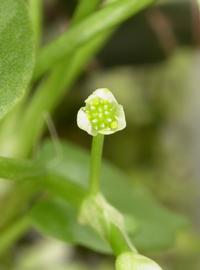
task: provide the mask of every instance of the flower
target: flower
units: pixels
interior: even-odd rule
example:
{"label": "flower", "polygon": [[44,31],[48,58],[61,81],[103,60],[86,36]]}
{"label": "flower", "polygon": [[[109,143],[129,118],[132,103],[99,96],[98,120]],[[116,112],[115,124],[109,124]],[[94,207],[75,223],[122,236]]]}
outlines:
{"label": "flower", "polygon": [[85,100],[86,106],[81,108],[78,112],[77,119],[77,123],[79,127],[84,130],[91,135],[95,136],[98,134],[108,135],[116,132],[125,128],[126,124],[125,116],[123,108],[120,104],[118,104],[114,96],[109,90],[105,88],[101,88],[96,90]]}
{"label": "flower", "polygon": [[152,260],[144,256],[130,252],[125,252],[118,256],[117,260],[116,261],[116,270],[162,270],[160,266]]}

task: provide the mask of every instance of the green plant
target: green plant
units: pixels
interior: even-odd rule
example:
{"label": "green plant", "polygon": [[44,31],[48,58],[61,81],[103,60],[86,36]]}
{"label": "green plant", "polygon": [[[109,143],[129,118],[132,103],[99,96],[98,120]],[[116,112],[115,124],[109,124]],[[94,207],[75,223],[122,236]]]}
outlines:
{"label": "green plant", "polygon": [[[60,155],[55,157],[54,143],[46,141],[38,152],[39,158],[34,157],[33,149],[37,144],[45,127],[45,116],[52,113],[89,61],[100,49],[118,25],[155,1],[151,0],[112,0],[102,1],[80,0],[68,31],[44,47],[40,48],[42,9],[41,0],[30,0],[26,2],[22,0],[0,0],[0,56],[1,60],[0,71],[0,113],[1,119],[0,142],[0,175],[1,179],[14,180],[9,182],[7,190],[0,199],[0,253],[4,254],[11,245],[33,225],[40,231],[64,241],[89,247],[99,252],[120,254],[125,251],[136,252],[125,236],[128,232],[132,241],[136,247],[145,251],[160,249],[170,246],[173,242],[180,227],[185,224],[185,220],[181,216],[175,215],[157,203],[148,192],[137,187],[132,187],[124,173],[107,162],[103,163],[101,190],[104,195],[114,207],[110,206],[102,195],[97,195],[99,179],[100,160],[103,142],[102,134],[95,135],[93,144],[91,168],[91,197],[85,198],[88,193],[88,170],[89,156],[87,152],[67,142],[59,142]],[[94,205],[93,218],[97,220],[97,227],[89,224],[88,209]],[[115,223],[103,219],[98,213],[104,211],[116,217]],[[124,124],[119,127],[115,120],[111,119],[110,127],[112,132],[119,128],[123,128]],[[80,220],[90,226],[83,226],[78,220],[78,215]],[[98,133],[101,128],[94,126],[94,131]],[[46,192],[47,196],[43,198],[37,196]],[[117,225],[118,220],[122,220],[122,227]],[[113,190],[113,186],[117,185],[118,189]],[[157,238],[153,237],[156,231]],[[121,265],[116,267],[121,270]]]}

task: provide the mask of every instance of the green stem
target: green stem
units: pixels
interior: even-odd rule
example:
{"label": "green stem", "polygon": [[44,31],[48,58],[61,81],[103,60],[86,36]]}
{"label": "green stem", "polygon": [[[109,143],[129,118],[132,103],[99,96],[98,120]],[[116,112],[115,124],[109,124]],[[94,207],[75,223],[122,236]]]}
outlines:
{"label": "green stem", "polygon": [[89,190],[92,195],[93,193],[93,195],[98,193],[99,189],[100,174],[101,166],[102,155],[103,149],[104,135],[98,134],[98,135],[93,137],[92,143],[91,158],[90,167],[90,171]]}
{"label": "green stem", "polygon": [[108,240],[113,251],[113,253],[117,256],[118,256],[123,253],[126,252],[130,251],[134,253],[137,253],[137,251],[133,245],[132,244],[128,236],[119,229],[116,225],[112,224],[111,225],[111,226],[109,238]]}
{"label": "green stem", "polygon": [[75,13],[73,17],[72,22],[73,25],[78,23],[83,19],[85,18],[93,12],[97,7],[101,1],[102,0],[80,0],[78,5],[75,11]]}
{"label": "green stem", "polygon": [[30,225],[30,221],[28,217],[26,216],[22,216],[24,217],[21,217],[11,225],[7,228],[1,233],[0,234],[0,255],[3,255],[6,251],[13,243],[14,242],[19,239],[19,236],[27,231]]}
{"label": "green stem", "polygon": [[157,0],[118,0],[109,5],[107,5],[102,9],[88,17],[84,20],[78,24],[71,28],[65,33],[42,49],[37,61],[35,71],[33,78],[34,80],[38,80],[43,74],[49,70],[64,57],[68,56],[72,53],[95,37],[99,35],[103,32],[113,28],[132,16],[144,8],[148,5],[156,1]]}
{"label": "green stem", "polygon": [[41,38],[41,34],[42,16],[42,4],[43,6],[42,0],[29,0],[30,13],[32,21],[34,33],[36,48],[39,47]]}
{"label": "green stem", "polygon": [[42,166],[37,162],[30,161],[26,160],[14,159],[12,158],[0,157],[0,178],[12,180],[17,180],[21,181],[26,180],[33,180],[40,179],[45,176],[46,172],[45,168]]}

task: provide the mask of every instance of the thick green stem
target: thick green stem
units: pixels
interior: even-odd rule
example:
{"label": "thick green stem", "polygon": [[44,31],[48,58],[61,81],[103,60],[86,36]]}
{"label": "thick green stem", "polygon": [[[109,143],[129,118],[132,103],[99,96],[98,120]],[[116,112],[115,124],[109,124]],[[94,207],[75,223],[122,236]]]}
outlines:
{"label": "thick green stem", "polygon": [[41,34],[42,16],[42,9],[43,1],[41,0],[29,0],[30,13],[32,21],[33,28],[35,40],[36,48],[39,47],[41,38]]}
{"label": "thick green stem", "polygon": [[72,20],[72,25],[79,23],[81,20],[85,18],[89,15],[96,9],[98,5],[101,1],[102,0],[80,0],[78,5],[75,11],[75,13]]}
{"label": "thick green stem", "polygon": [[87,18],[82,22],[76,25],[70,29],[56,40],[52,42],[44,48],[39,55],[35,70],[34,76],[34,80],[38,79],[46,72],[51,69],[53,65],[59,62],[64,57],[66,57],[98,35],[100,35],[105,31],[109,30],[118,25],[144,8],[148,5],[156,1],[154,0],[118,0],[109,5],[105,6],[104,8],[92,15]]}
{"label": "thick green stem", "polygon": [[18,239],[21,234],[26,232],[28,229],[30,225],[30,221],[28,217],[26,216],[22,216],[24,217],[21,217],[11,225],[2,232],[0,232],[0,256],[3,255],[12,244],[14,242]]}
{"label": "thick green stem", "polygon": [[10,158],[0,157],[0,178],[3,179],[1,178],[12,180],[28,180],[33,179],[31,180],[39,179],[44,176],[46,171],[45,171],[44,167],[40,166],[40,164],[36,162],[25,160],[14,159]]}
{"label": "thick green stem", "polygon": [[111,226],[109,238],[108,240],[115,256],[118,256],[123,253],[126,252],[130,251],[134,253],[137,253],[137,251],[126,234],[121,231],[115,224],[111,224]]}
{"label": "thick green stem", "polygon": [[98,135],[93,137],[92,143],[91,158],[90,167],[90,171],[89,190],[92,195],[93,193],[93,195],[98,193],[99,191],[100,173],[101,167],[102,155],[103,149],[104,135],[98,134]]}

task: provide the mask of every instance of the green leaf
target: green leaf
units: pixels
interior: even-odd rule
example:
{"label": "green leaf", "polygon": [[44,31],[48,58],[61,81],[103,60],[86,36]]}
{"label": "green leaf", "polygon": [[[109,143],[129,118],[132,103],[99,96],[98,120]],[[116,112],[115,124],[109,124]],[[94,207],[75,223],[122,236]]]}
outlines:
{"label": "green leaf", "polygon": [[39,203],[33,208],[31,216],[34,221],[34,224],[38,230],[44,233],[52,236],[64,241],[69,242],[73,244],[79,244],[97,251],[102,252],[110,253],[112,251],[109,247],[100,237],[97,233],[87,226],[82,226],[77,223],[77,210],[68,204],[60,198],[48,198]]}
{"label": "green leaf", "polygon": [[[108,201],[121,211],[128,219],[128,228],[132,240],[135,246],[141,250],[149,251],[167,248],[173,245],[177,233],[180,228],[184,227],[187,223],[185,218],[179,215],[173,213],[158,203],[146,189],[133,184],[129,180],[123,172],[107,162],[104,162],[102,172],[102,190]],[[44,202],[34,210],[33,220],[39,227],[42,231],[66,241],[71,241],[68,231],[69,227],[78,227],[78,231],[74,231],[75,243],[81,244],[93,248],[96,240],[102,248],[104,243],[98,239],[91,241],[89,235],[85,242],[80,237],[76,237],[80,232],[84,232],[84,227],[80,227],[77,223],[75,218],[71,219],[68,210],[63,210],[63,207],[66,207],[64,201],[71,204],[70,209],[76,209],[79,204],[74,204],[72,197],[77,195],[75,190],[71,192],[67,189],[74,183],[75,187],[79,186],[83,193],[78,195],[80,201],[83,199],[88,183],[89,153],[73,145],[66,143],[61,144],[61,153],[60,157],[55,157],[55,150],[51,143],[46,143],[41,154],[41,159],[45,162],[48,171],[51,176],[51,180],[47,179],[46,186],[52,193],[64,199],[62,207],[50,199],[47,204]],[[47,213],[46,208],[48,208],[48,222],[43,222]],[[108,247],[104,246],[105,250],[106,253]],[[96,249],[100,248],[95,244]],[[53,207],[48,207],[49,203]],[[43,210],[44,205],[47,207]],[[56,208],[58,210],[51,210]]]}
{"label": "green leaf", "polygon": [[31,24],[29,20],[28,11],[24,0],[0,0],[0,118],[4,116],[22,97],[25,91],[30,80],[33,68],[33,59],[34,55],[32,35]]}

